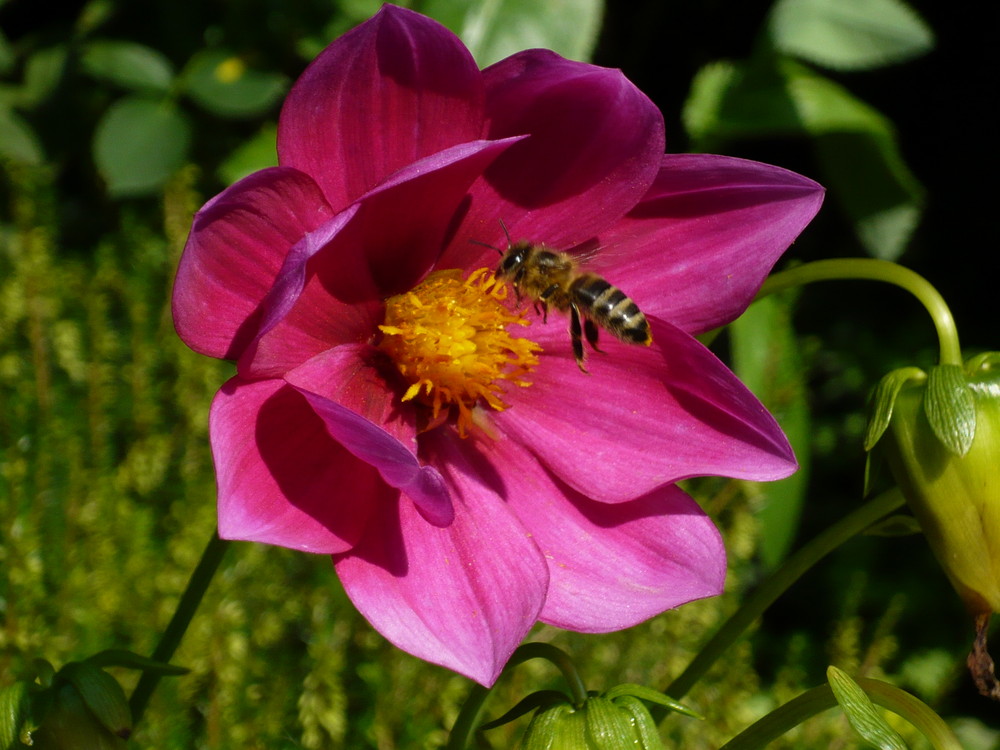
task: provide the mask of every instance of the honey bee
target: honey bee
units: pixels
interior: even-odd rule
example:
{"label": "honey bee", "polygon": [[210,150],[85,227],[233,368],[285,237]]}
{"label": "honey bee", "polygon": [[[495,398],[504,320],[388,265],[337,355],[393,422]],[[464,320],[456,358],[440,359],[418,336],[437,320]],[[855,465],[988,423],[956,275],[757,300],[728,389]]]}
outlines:
{"label": "honey bee", "polygon": [[634,301],[598,274],[582,269],[579,261],[570,254],[524,240],[512,243],[508,234],[506,251],[500,251],[502,256],[494,276],[512,284],[519,305],[527,297],[541,313],[545,323],[549,307],[569,314],[572,350],[578,367],[586,374],[583,336],[595,351],[602,351],[597,347],[600,326],[622,342],[649,346],[652,342],[650,327],[646,318]]}

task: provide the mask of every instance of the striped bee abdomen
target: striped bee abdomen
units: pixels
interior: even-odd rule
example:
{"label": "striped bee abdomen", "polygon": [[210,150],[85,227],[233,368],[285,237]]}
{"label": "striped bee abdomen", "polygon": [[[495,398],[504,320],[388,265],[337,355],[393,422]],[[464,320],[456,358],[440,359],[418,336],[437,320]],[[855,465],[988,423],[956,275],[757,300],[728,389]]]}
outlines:
{"label": "striped bee abdomen", "polygon": [[582,274],[573,280],[568,294],[584,316],[589,318],[624,342],[647,345],[651,343],[651,334],[647,320],[637,305],[623,292],[598,275],[589,272]]}

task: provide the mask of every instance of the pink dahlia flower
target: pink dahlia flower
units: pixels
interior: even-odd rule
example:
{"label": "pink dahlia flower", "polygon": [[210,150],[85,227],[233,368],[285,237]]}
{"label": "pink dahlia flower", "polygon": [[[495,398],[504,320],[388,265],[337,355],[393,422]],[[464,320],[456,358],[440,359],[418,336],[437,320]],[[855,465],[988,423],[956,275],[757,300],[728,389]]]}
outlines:
{"label": "pink dahlia flower", "polygon": [[[716,528],[675,482],[702,474],[772,481],[796,470],[792,451],[775,421],[738,379],[691,335],[725,324],[743,311],[776,260],[816,213],[824,191],[806,178],[772,166],[711,155],[664,155],[663,117],[620,72],[566,60],[544,49],[521,52],[480,72],[462,42],[435,21],[388,5],[373,18],[337,40],[312,63],[289,94],[278,125],[279,166],[255,173],[220,193],[198,212],[178,270],[172,306],[179,336],[198,353],[237,361],[237,374],[221,388],[210,410],[210,433],[218,480],[220,535],[330,555],[350,599],[379,632],[402,649],[489,685],[536,620],[577,631],[604,632],[628,627],[683,603],[721,592],[726,556]],[[563,250],[590,249],[587,267],[626,292],[646,314],[653,345],[627,345],[606,334],[582,373],[574,361],[565,317],[553,310],[545,322],[492,277],[500,256],[480,243],[506,248],[502,219],[512,236]]]}

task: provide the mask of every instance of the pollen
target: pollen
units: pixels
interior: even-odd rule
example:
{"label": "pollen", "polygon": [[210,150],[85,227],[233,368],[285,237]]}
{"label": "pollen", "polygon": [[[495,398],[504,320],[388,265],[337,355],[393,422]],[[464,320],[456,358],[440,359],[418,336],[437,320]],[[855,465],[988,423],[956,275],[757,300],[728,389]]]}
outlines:
{"label": "pollen", "polygon": [[429,426],[436,425],[453,413],[458,433],[465,438],[470,428],[480,422],[481,406],[501,411],[510,406],[504,399],[508,386],[526,387],[532,384],[528,377],[538,363],[539,345],[529,339],[512,336],[507,327],[530,325],[530,320],[506,307],[507,286],[495,279],[490,268],[480,268],[464,278],[458,268],[434,272],[415,288],[387,300],[384,324],[378,327],[384,336],[379,346],[391,359],[409,386],[402,397],[403,402],[413,400],[430,408]]}

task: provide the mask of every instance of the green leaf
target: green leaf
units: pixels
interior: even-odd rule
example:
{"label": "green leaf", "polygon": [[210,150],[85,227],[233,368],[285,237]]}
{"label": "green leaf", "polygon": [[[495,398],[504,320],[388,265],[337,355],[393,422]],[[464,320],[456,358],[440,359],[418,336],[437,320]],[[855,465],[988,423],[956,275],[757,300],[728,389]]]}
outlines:
{"label": "green leaf", "polygon": [[890,423],[896,399],[900,391],[907,383],[923,381],[926,377],[923,371],[915,367],[907,367],[892,371],[884,376],[879,382],[872,396],[871,403],[872,412],[867,425],[864,441],[864,451],[871,451],[878,442]]}
{"label": "green leaf", "polygon": [[13,68],[15,57],[10,45],[6,37],[0,28],[0,74],[6,74]]}
{"label": "green leaf", "polygon": [[418,9],[452,29],[470,49],[479,65],[484,67],[521,50],[538,47],[551,49],[570,59],[586,61],[590,59],[594,49],[603,16],[604,0],[549,0],[545,3],[534,0],[490,0],[478,3],[458,2],[454,0],[430,0],[420,4]]}
{"label": "green leaf", "polygon": [[0,106],[0,156],[22,164],[35,165],[42,163],[44,156],[39,140],[30,127],[16,113]]}
{"label": "green leaf", "polygon": [[918,521],[913,516],[904,514],[894,514],[871,525],[863,532],[865,536],[898,537],[908,536],[923,533]]}
{"label": "green leaf", "polygon": [[32,108],[44,102],[55,90],[62,78],[66,63],[67,51],[64,46],[60,45],[37,50],[27,61],[24,76],[24,81],[20,94],[20,104],[25,107]]}
{"label": "green leaf", "polygon": [[148,194],[156,191],[185,162],[190,136],[190,127],[188,122],[172,103],[134,97],[121,100],[110,107],[97,125],[93,145],[95,161],[111,195],[118,197]]}
{"label": "green leaf", "polygon": [[266,123],[259,132],[232,152],[220,166],[217,173],[221,181],[227,184],[231,184],[256,171],[269,167],[277,165],[276,140],[276,133],[277,129],[275,123]]}
{"label": "green leaf", "polygon": [[666,707],[676,712],[701,720],[703,717],[693,710],[687,707],[661,692],[642,685],[631,683],[625,683],[615,686],[604,693],[603,697],[616,702],[623,696],[629,696]]}
{"label": "green leaf", "polygon": [[744,64],[724,62],[709,65],[697,74],[684,110],[684,121],[696,151],[719,151],[730,140],[806,136],[813,140],[823,171],[822,179],[851,218],[857,236],[872,256],[892,260],[901,254],[922,212],[924,190],[908,168],[899,151],[894,128],[885,117],[834,82],[787,58]]}
{"label": "green leaf", "polygon": [[960,366],[944,364],[931,368],[923,401],[924,410],[931,427],[937,437],[948,451],[955,455],[964,456],[972,445],[976,431],[976,415],[974,397]]}
{"label": "green leaf", "polygon": [[764,501],[756,515],[762,526],[761,556],[767,567],[774,568],[785,558],[797,531],[809,475],[811,438],[810,419],[799,349],[791,323],[792,299],[784,295],[771,295],[755,302],[743,315],[731,324],[729,331],[734,370],[740,378],[776,417],[794,449],[800,467],[798,472],[787,478],[760,486]]}
{"label": "green leaf", "polygon": [[123,649],[107,649],[87,658],[85,662],[97,667],[116,666],[144,671],[162,675],[180,675],[188,673],[189,669],[154,660],[148,657]]}
{"label": "green leaf", "polygon": [[822,66],[838,70],[863,70],[905,61],[927,53],[934,45],[933,33],[914,10],[899,0],[777,0],[770,18],[769,29],[775,48],[782,52]]}
{"label": "green leaf", "polygon": [[257,116],[271,109],[282,97],[289,81],[282,75],[250,69],[242,58],[224,50],[199,51],[188,63],[181,77],[182,87],[191,98],[210,113],[224,117],[245,118]]}
{"label": "green leaf", "polygon": [[86,44],[83,49],[81,59],[84,69],[92,76],[132,90],[167,93],[173,79],[174,72],[170,61],[158,51],[143,45],[127,41],[97,40]]}
{"label": "green leaf", "polygon": [[907,746],[900,735],[890,727],[863,690],[844,672],[831,665],[827,671],[828,682],[839,704],[844,711],[852,727],[864,740],[880,750],[907,750]]}
{"label": "green leaf", "polygon": [[127,737],[133,727],[127,699],[121,685],[112,677],[89,662],[70,662],[59,671],[59,676],[72,684],[88,708],[107,730],[117,737]]}

